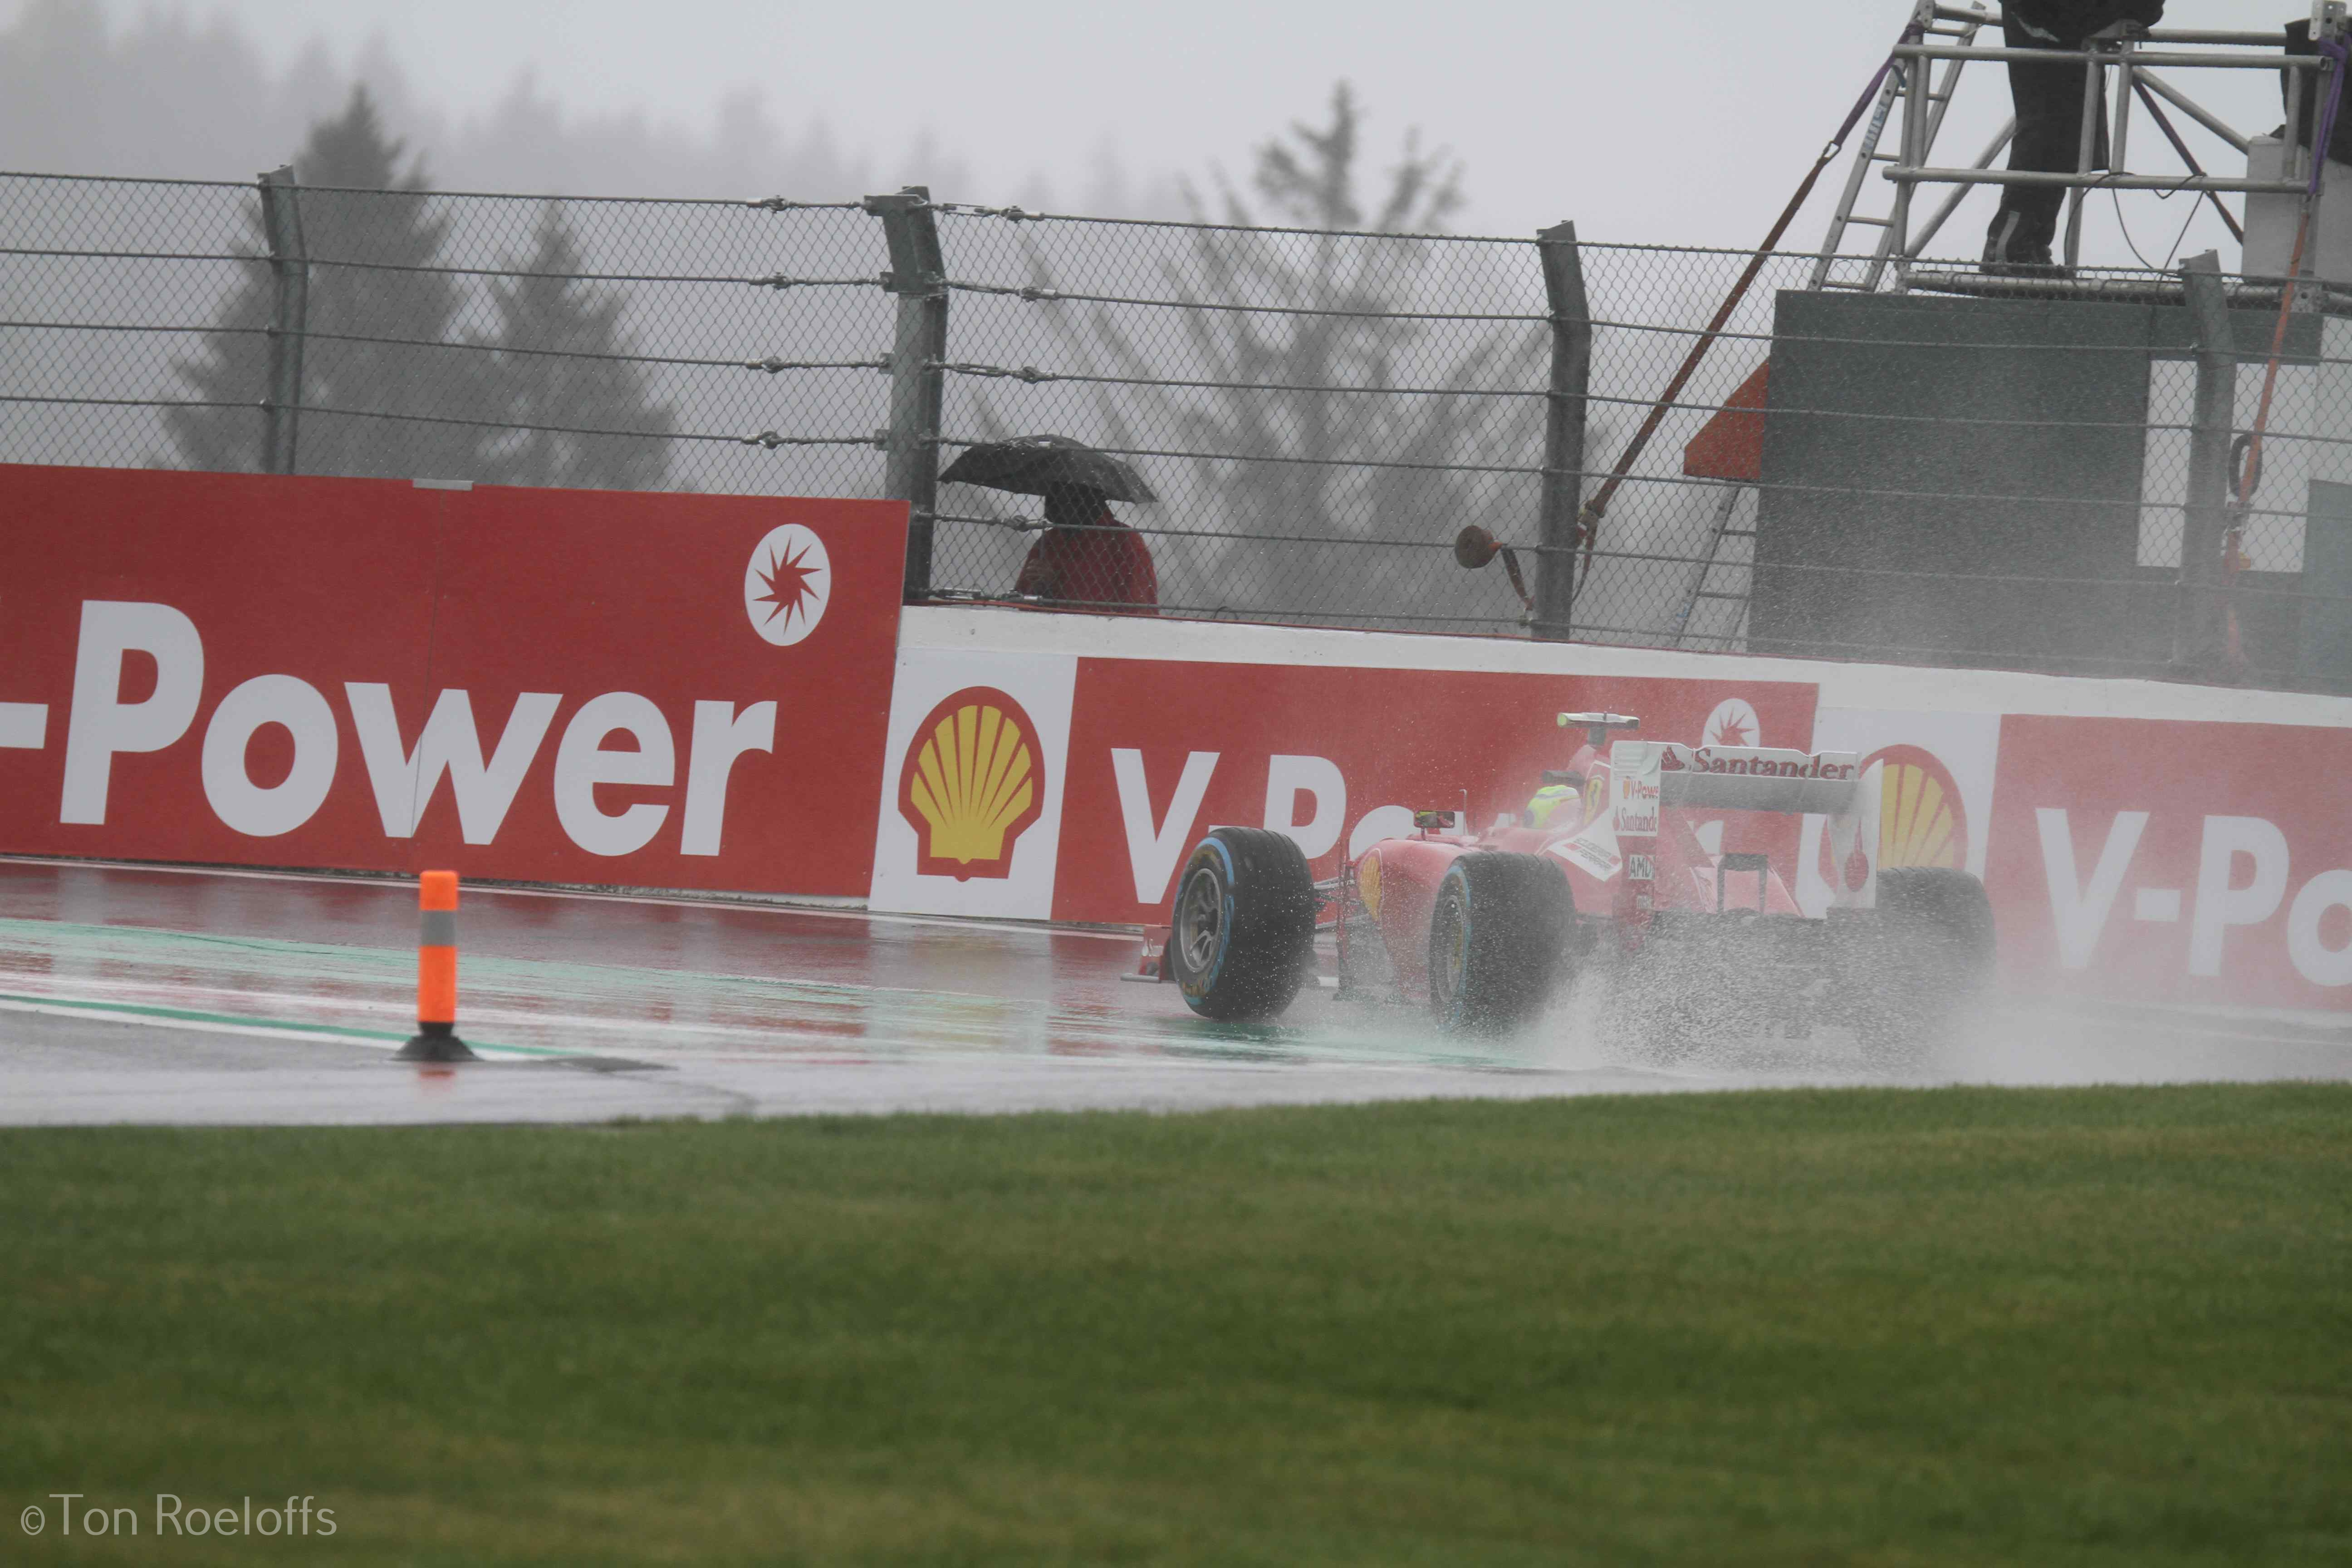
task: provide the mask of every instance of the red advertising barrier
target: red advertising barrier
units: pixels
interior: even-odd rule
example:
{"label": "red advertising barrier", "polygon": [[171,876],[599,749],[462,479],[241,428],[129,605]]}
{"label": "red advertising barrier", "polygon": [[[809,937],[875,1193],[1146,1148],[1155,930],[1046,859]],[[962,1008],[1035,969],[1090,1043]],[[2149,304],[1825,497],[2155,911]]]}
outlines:
{"label": "red advertising barrier", "polygon": [[[1119,924],[1161,918],[1182,855],[1211,825],[1266,826],[1293,835],[1320,877],[1423,808],[1466,809],[1478,826],[1516,808],[1577,745],[1552,715],[1579,708],[1638,714],[1645,737],[1853,752],[1882,766],[1880,865],[1958,867],[1984,877],[2013,984],[2184,1005],[2352,1011],[2352,819],[2334,782],[2352,774],[2352,701],[2293,694],[1519,642],[950,609],[912,611],[898,647],[906,510],[898,503],[450,488],[383,481],[9,467],[0,469],[0,853],[391,871],[449,865],[469,878],[860,897],[885,910]],[[1759,830],[1799,834],[1797,899],[1816,907],[1819,818]],[[1734,816],[1720,848],[1753,846]]]}
{"label": "red advertising barrier", "polygon": [[2352,821],[2339,781],[2352,774],[2352,731],[2311,727],[2010,715],[2003,720],[1988,884],[1999,910],[2004,967],[2016,978],[2050,986],[2094,976],[2107,993],[2149,1001],[2307,1009],[2352,1007]]}
{"label": "red advertising barrier", "polygon": [[882,742],[898,620],[906,513],[902,503],[431,487],[392,481],[16,467],[0,469],[0,852],[391,871],[443,864],[477,878],[855,896],[867,889],[875,805],[866,783]]}

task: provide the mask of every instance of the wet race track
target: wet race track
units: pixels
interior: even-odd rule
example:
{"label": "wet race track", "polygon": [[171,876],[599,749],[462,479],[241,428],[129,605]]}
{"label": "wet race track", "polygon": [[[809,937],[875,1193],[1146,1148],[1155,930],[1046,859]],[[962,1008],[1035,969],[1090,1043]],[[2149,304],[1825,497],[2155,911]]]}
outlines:
{"label": "wet race track", "polygon": [[[1333,1003],[1325,989],[1303,994],[1280,1026],[1239,1027],[1194,1019],[1172,987],[1122,983],[1137,954],[1132,936],[750,904],[467,888],[460,918],[460,1031],[484,1059],[456,1068],[424,1068],[392,1058],[413,1028],[417,918],[414,883],[0,860],[0,1120],[12,1124],[385,1122],[1098,1108],[1168,1109],[1447,1096],[1522,1097],[1889,1081],[1839,1039],[1728,1039],[1668,1069],[1633,1042],[1598,1039],[1578,993],[1525,1037],[1466,1043],[1433,1036],[1415,1012]],[[1951,1056],[1902,1080],[2037,1083],[2352,1077],[2352,1023],[2303,1016],[2210,1016],[2009,1001],[1990,1005]]]}

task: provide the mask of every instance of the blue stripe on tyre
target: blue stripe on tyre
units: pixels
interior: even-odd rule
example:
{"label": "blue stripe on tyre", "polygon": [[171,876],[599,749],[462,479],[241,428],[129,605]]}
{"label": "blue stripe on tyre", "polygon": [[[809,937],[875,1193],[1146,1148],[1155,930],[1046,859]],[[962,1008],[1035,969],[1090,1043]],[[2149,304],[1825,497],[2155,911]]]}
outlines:
{"label": "blue stripe on tyre", "polygon": [[1237,870],[1226,847],[1221,840],[1212,837],[1202,839],[1202,848],[1213,848],[1223,864],[1225,893],[1222,904],[1219,940],[1213,963],[1206,973],[1197,978],[1195,984],[1182,987],[1189,994],[1201,994],[1211,990],[1223,971],[1225,960],[1234,941],[1235,905],[1233,890],[1238,880]]}
{"label": "blue stripe on tyre", "polygon": [[1186,862],[1171,921],[1185,1000],[1198,1015],[1222,1021],[1260,1022],[1277,1016],[1295,997],[1312,958],[1316,899],[1311,871],[1294,840],[1267,829],[1219,826],[1197,843]]}

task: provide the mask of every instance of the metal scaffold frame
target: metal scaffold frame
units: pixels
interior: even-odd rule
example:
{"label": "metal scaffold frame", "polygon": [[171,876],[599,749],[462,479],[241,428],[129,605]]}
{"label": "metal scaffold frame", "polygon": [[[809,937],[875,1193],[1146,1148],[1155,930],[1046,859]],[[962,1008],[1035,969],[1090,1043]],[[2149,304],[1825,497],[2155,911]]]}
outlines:
{"label": "metal scaffold frame", "polygon": [[[2290,141],[2285,177],[2270,181],[2208,173],[2197,161],[2165,104],[2242,156],[2252,141],[2159,72],[2198,69],[2275,69],[2285,74],[2287,124],[2299,124],[2305,92],[2326,102],[2347,30],[2345,5],[2328,0],[2313,6],[2312,35],[2320,47],[2311,55],[2287,53],[2280,32],[2112,27],[2080,50],[2012,48],[1978,44],[1979,33],[2003,22],[2000,11],[1980,5],[1960,6],[1917,0],[1879,91],[1812,270],[1811,287],[1875,290],[1892,267],[1897,289],[1913,287],[1912,269],[1971,188],[1979,185],[2053,185],[2069,191],[2063,262],[2069,269],[2080,265],[2083,202],[2095,189],[2200,193],[2212,203],[2234,235],[2243,232],[2219,202],[2221,194],[2306,195],[2313,153]],[[1998,169],[1992,166],[2011,143],[2016,121],[2009,118],[1976,158],[1964,167],[1930,162],[1964,68],[1971,62],[2046,64],[2080,61],[2086,79],[2075,172]],[[2133,174],[2126,163],[2136,104],[2187,166],[2187,174]],[[1869,267],[1860,280],[1833,276],[1850,227],[1879,229]],[[1860,212],[1871,168],[1882,164],[1894,198],[1883,216]],[[2101,101],[2113,101],[2108,170],[2095,168]],[[1956,187],[1916,226],[1913,205],[1921,187],[1934,184]],[[1888,123],[1899,118],[1898,152],[1881,151]],[[2103,79],[2112,71],[2116,90],[2106,95]]]}
{"label": "metal scaffold frame", "polygon": [[[2312,160],[2324,155],[2288,137],[2286,177],[2273,180],[2213,175],[2200,165],[2164,106],[2168,104],[2242,156],[2252,141],[2158,72],[2159,68],[2278,68],[2284,74],[2286,126],[2299,125],[2306,91],[2321,105],[2334,98],[2349,24],[2341,0],[2326,0],[2312,6],[2313,55],[2287,54],[2281,32],[2115,27],[2081,51],[1979,46],[1979,32],[2002,26],[2002,13],[1979,3],[1963,6],[1917,0],[1877,84],[1839,197],[1811,271],[1808,289],[1878,292],[1891,281],[1897,291],[2000,292],[2002,284],[2022,285],[2037,297],[2064,297],[2080,263],[2084,202],[2093,189],[2199,192],[2242,243],[2245,231],[2220,200],[2223,193],[2302,197],[2304,233],[2313,231],[2321,194]],[[1973,61],[2044,63],[2081,60],[2086,80],[2074,173],[1994,169],[2014,136],[2017,120],[2008,116],[1978,156],[1965,168],[1929,163],[1965,68]],[[1916,270],[1916,265],[1974,186],[1985,184],[2059,186],[2068,190],[2063,277],[2012,279]],[[1753,529],[1738,527],[1748,486],[1726,489],[1672,624],[1673,646],[1738,644],[1746,634],[1751,562],[1725,558],[1731,542],[1753,538]],[[2126,160],[2135,102],[2141,107],[2188,170],[2186,174],[2129,174]],[[1698,607],[1709,600],[1738,603],[1738,616],[1727,637],[1692,630]],[[1837,277],[1838,263],[1858,259],[1845,248],[1851,230],[1874,227],[1878,236],[1859,277]],[[2106,73],[2116,74],[2107,170],[2094,168]],[[1894,193],[1890,206],[1882,214],[1860,212],[1872,169],[1882,166]],[[1912,203],[1927,184],[1954,187],[1915,228]],[[2290,278],[2276,280],[2288,294],[2312,269],[2312,258],[2299,239]],[[1882,152],[1886,129],[1899,112],[1899,151]],[[2196,280],[2186,279],[2170,290],[2193,305]],[[2114,288],[2095,281],[2082,289],[2109,298]]]}

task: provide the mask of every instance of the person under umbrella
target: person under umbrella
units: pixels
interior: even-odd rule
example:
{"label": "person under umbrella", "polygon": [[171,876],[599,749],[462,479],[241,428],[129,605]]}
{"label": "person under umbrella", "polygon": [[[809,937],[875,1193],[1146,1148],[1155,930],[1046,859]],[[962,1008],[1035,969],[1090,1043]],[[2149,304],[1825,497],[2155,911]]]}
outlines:
{"label": "person under umbrella", "polygon": [[1129,465],[1067,437],[1038,435],[970,447],[941,473],[940,479],[1043,497],[1046,531],[1029,551],[1014,584],[1014,593],[1066,607],[1124,613],[1157,613],[1157,586],[1152,557],[1144,538],[1110,511],[1109,501],[1150,502],[1158,499]]}

